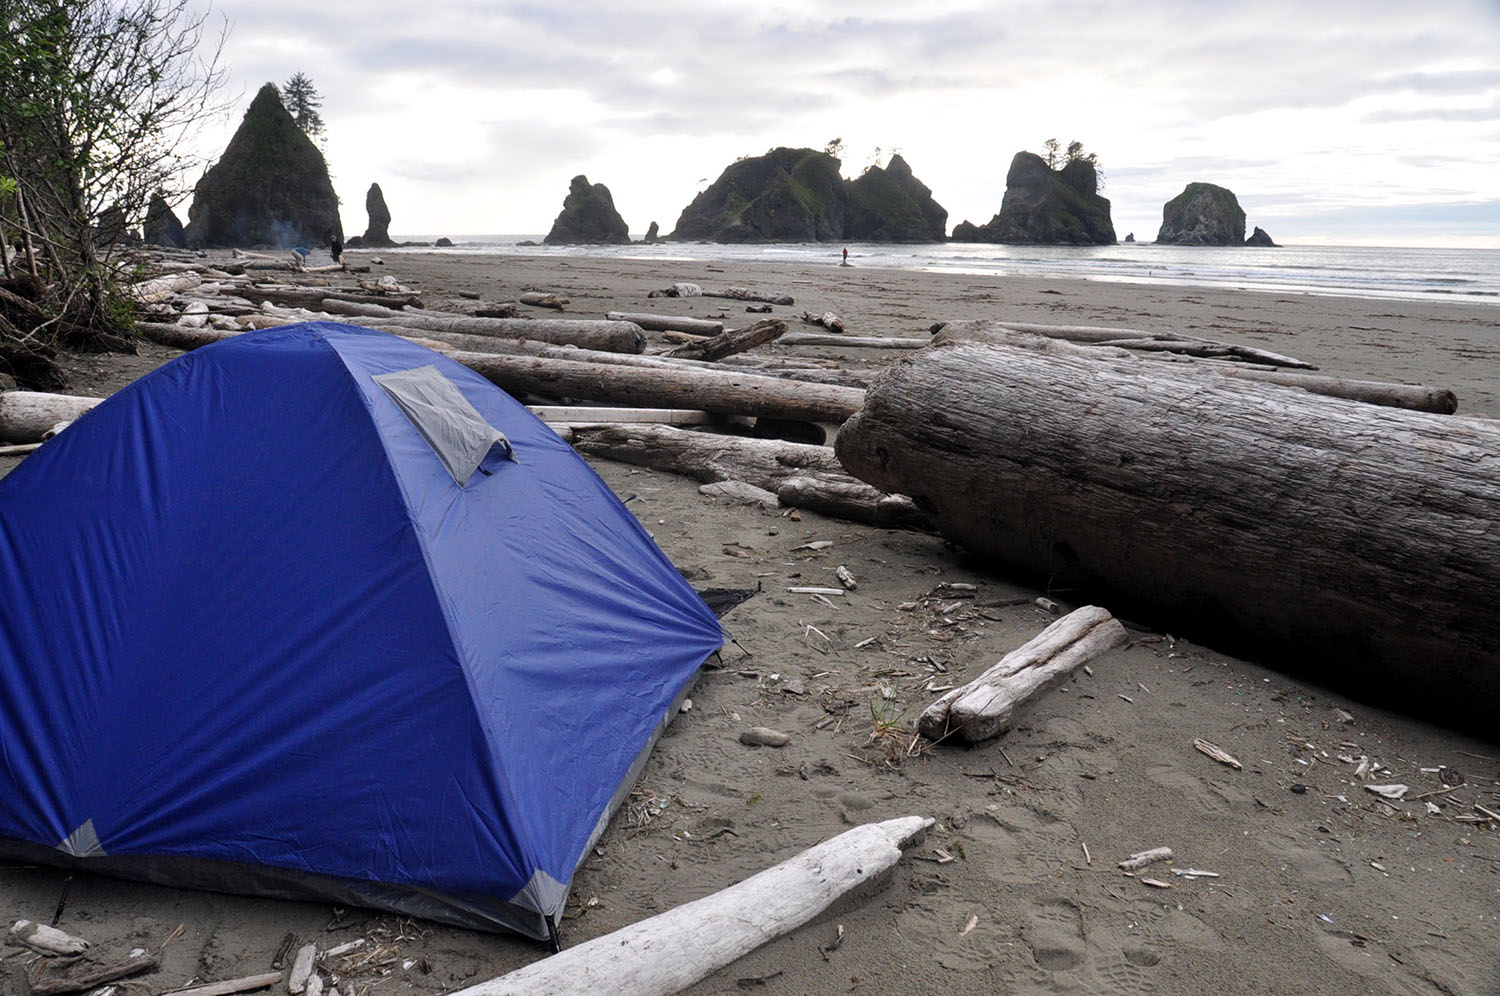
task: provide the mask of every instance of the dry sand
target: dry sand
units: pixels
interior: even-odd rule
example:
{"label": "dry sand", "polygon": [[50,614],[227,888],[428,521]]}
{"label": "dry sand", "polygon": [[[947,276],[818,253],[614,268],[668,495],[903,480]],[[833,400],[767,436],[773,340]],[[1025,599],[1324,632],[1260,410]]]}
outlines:
{"label": "dry sand", "polygon": [[[1258,663],[1151,632],[1023,710],[1017,728],[988,746],[905,752],[886,724],[915,715],[940,686],[972,677],[1052,621],[1032,600],[1042,593],[931,536],[719,503],[685,479],[600,461],[594,465],[696,585],[764,588],[724,619],[735,638],[654,753],[635,791],[577,877],[563,942],[572,945],[721,888],[856,823],[914,813],[939,821],[885,884],[699,984],[695,993],[1313,993],[1473,994],[1500,993],[1500,832],[1454,818],[1500,805],[1500,747],[1360,704],[1357,687],[1328,692]],[[987,317],[1184,331],[1289,352],[1335,374],[1451,386],[1464,413],[1500,416],[1500,309],[1057,280],[932,275],[873,269],[580,258],[488,258],[388,252],[381,268],[437,297],[466,289],[500,301],[532,287],[564,293],[579,316],[620,309],[743,318],[744,304],[706,299],[646,300],[646,291],[679,280],[786,290],[798,303],[777,313],[836,310],[855,334],[919,335],[936,319]],[[288,931],[327,946],[367,934],[386,964],[356,975],[359,993],[440,993],[502,973],[543,955],[529,942],[345,910],[75,877],[59,925],[91,939],[101,955],[156,946],[184,925],[138,993],[264,971]],[[0,917],[50,920],[65,885],[62,872],[0,865]],[[1418,795],[1442,789],[1438,767],[1461,771],[1468,783],[1450,793],[1388,806],[1366,791],[1341,757],[1370,756]],[[154,347],[137,359],[78,359],[78,393],[106,393],[174,354]],[[1114,867],[1132,852],[1166,844],[1178,866],[1216,871],[1220,878],[1191,880],[1153,869],[1172,889],[1154,889]],[[794,584],[830,584],[842,564],[860,585],[831,606],[784,591]],[[781,750],[741,746],[738,732],[762,724],[793,734]],[[1236,772],[1193,750],[1198,736],[1218,743],[1245,764]],[[977,584],[979,596],[946,613],[942,582]],[[796,349],[874,366],[896,354]],[[27,960],[7,948],[0,968]]]}

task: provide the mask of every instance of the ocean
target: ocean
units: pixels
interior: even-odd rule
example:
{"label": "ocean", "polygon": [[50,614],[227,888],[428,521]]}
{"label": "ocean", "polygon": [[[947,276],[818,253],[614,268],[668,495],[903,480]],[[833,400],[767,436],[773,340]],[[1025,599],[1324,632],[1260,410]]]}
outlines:
{"label": "ocean", "polygon": [[[1150,243],[1127,243],[1095,247],[1049,246],[1010,246],[964,243],[900,245],[848,243],[851,264],[934,272],[1042,277],[1368,298],[1500,305],[1500,249],[1456,249],[1317,246],[1296,245],[1273,248],[1160,246]],[[527,255],[692,261],[769,261],[810,266],[838,266],[844,243],[728,245],[678,242],[621,246],[562,246],[520,245],[525,241],[540,243],[542,235],[452,236],[453,248],[416,250],[471,255]],[[397,236],[401,240],[433,242],[437,236]]]}

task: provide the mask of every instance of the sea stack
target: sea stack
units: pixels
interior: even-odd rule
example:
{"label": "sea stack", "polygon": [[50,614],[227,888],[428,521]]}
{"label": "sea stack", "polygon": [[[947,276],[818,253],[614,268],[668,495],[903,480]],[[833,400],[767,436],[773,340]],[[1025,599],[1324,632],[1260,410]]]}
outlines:
{"label": "sea stack", "polygon": [[671,238],[729,243],[842,241],[848,197],[840,171],[840,160],[826,152],[780,147],[762,156],[741,159],[727,167],[715,182],[697,196],[681,213]]}
{"label": "sea stack", "polygon": [[580,174],[572,179],[560,213],[544,240],[544,244],[630,244],[627,225],[615,208],[610,190],[602,183],[590,184],[586,176]]}
{"label": "sea stack", "polygon": [[378,183],[372,183],[367,193],[365,201],[368,218],[368,226],[361,239],[362,245],[366,247],[390,247],[394,245],[388,234],[391,217],[390,212],[383,197],[383,193]]}
{"label": "sea stack", "polygon": [[1025,151],[1015,154],[1007,176],[1007,185],[1000,212],[982,227],[966,221],[954,227],[952,240],[1012,244],[1048,244],[1111,245],[1117,241],[1110,216],[1110,201],[1097,193],[1098,177],[1095,165],[1086,158],[1073,159],[1058,170],[1051,169],[1042,157]]}
{"label": "sea stack", "polygon": [[1159,244],[1206,246],[1238,246],[1245,243],[1245,214],[1232,191],[1210,183],[1192,182],[1187,185],[1182,193],[1164,205],[1163,222],[1156,239]]}
{"label": "sea stack", "polygon": [[1252,235],[1246,239],[1244,244],[1248,247],[1279,247],[1264,229],[1256,226],[1253,231]]}
{"label": "sea stack", "polygon": [[846,240],[872,242],[905,242],[922,243],[943,241],[946,233],[947,211],[933,199],[930,189],[915,177],[909,165],[898,153],[885,167],[873,166],[856,179],[847,182],[848,205],[844,236]]}
{"label": "sea stack", "polygon": [[185,248],[187,244],[183,225],[159,192],[151,196],[144,224],[144,240],[147,244],[178,248]]}
{"label": "sea stack", "polygon": [[267,82],[256,95],[220,160],[197,183],[186,230],[187,245],[196,248],[265,245],[277,248],[326,245],[332,236],[342,236],[337,201],[322,154],[285,109],[275,85]]}

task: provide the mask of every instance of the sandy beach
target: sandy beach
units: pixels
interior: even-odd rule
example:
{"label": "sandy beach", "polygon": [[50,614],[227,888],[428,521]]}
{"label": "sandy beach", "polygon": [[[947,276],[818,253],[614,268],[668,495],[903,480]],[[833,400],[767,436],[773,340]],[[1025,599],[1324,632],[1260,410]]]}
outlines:
{"label": "sandy beach", "polygon": [[[1488,742],[1364,704],[1361,688],[1323,689],[1277,670],[1277,660],[1249,661],[1139,626],[1132,642],[1024,708],[1015,729],[983,747],[912,746],[899,732],[943,686],[968,681],[1056,618],[1034,602],[1047,593],[930,535],[719,502],[685,478],[598,460],[596,469],[697,587],[761,587],[723,620],[736,640],[704,674],[575,883],[562,939],[568,947],[727,886],[855,824],[916,813],[938,821],[885,882],[704,981],[689,992],[811,994],[1161,993],[1500,994],[1500,831],[1471,821],[1476,803],[1500,810],[1500,735]],[[569,297],[568,315],[647,310],[750,324],[742,302],[646,297],[675,281],[785,291],[797,299],[777,316],[834,310],[854,335],[923,336],[936,321],[983,318],[1184,332],[1291,354],[1335,375],[1441,386],[1457,392],[1460,416],[1500,417],[1500,308],[1066,280],[982,277],[839,266],[833,249],[827,266],[352,252],[347,257],[422,290],[430,308],[469,292],[500,302],[533,288]],[[66,895],[58,926],[89,939],[102,958],[162,946],[162,970],[121,988],[120,996],[266,972],[288,932],[325,947],[366,937],[340,994],[444,994],[545,956],[534,943],[348,909],[141,885],[41,868],[0,865],[0,916],[49,922]],[[178,353],[148,343],[137,357],[70,357],[74,394],[108,394]],[[870,374],[899,354],[865,349],[770,346],[769,354],[828,357]],[[1175,865],[1157,867],[1160,889],[1115,867],[1134,851],[1171,846]],[[1362,756],[1411,789],[1405,802],[1385,803],[1354,774]],[[830,605],[785,589],[831,583],[842,565],[859,586]],[[788,731],[792,742],[780,750],[742,746],[737,734],[754,725]],[[25,992],[17,978],[32,955],[0,948],[0,990]],[[1197,737],[1214,742],[1243,762],[1236,771],[1193,749]],[[943,597],[952,582],[978,586],[973,600]],[[1211,870],[1217,877],[1179,877],[1172,868]]]}

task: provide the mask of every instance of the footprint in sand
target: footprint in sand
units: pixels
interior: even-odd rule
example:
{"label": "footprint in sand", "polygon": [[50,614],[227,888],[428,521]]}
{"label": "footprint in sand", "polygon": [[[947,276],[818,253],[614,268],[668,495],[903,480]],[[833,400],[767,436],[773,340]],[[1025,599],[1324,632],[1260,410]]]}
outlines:
{"label": "footprint in sand", "polygon": [[1011,993],[1039,993],[1144,996],[1156,991],[1151,969],[1162,961],[1160,954],[1150,947],[1137,942],[1122,950],[1109,935],[1087,931],[1080,909],[1068,899],[1044,900],[1026,914],[1022,935],[1035,965],[1011,974],[1004,991]]}
{"label": "footprint in sand", "polygon": [[1039,968],[1052,972],[1072,970],[1084,964],[1087,959],[1087,950],[1082,931],[1082,923],[1077,907],[1065,901],[1047,901],[1029,913],[1023,935]]}
{"label": "footprint in sand", "polygon": [[1322,890],[1345,886],[1351,882],[1353,878],[1348,865],[1340,859],[1313,846],[1301,842],[1294,838],[1280,836],[1258,841],[1260,846],[1272,857],[1283,864],[1285,870],[1297,877],[1307,886]]}
{"label": "footprint in sand", "polygon": [[1252,813],[1256,805],[1252,794],[1236,784],[1211,778],[1201,777],[1174,765],[1154,765],[1147,770],[1147,777],[1155,783],[1171,790],[1207,812],[1224,815]]}
{"label": "footprint in sand", "polygon": [[1078,833],[1071,824],[1024,807],[1004,807],[973,816],[968,826],[968,832],[979,846],[974,857],[980,858],[984,874],[1000,882],[1022,883],[1033,881],[1040,871],[1048,871],[1064,867],[1064,855],[1077,851]]}
{"label": "footprint in sand", "polygon": [[[978,972],[1017,958],[1017,948],[1009,927],[989,911],[971,904],[934,899],[927,904],[910,907],[901,913],[898,922],[899,932],[929,952],[943,968],[957,972]],[[962,933],[972,916],[979,917],[967,933]]]}

